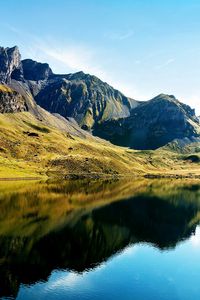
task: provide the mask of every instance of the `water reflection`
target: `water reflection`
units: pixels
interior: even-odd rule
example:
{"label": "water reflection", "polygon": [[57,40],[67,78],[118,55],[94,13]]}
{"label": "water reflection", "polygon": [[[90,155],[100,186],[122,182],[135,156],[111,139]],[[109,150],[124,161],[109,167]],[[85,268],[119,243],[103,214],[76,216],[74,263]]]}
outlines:
{"label": "water reflection", "polygon": [[87,269],[95,268],[104,261],[117,252],[123,249],[128,245],[133,245],[142,242],[149,243],[162,250],[173,248],[181,241],[190,237],[195,231],[200,219],[200,185],[199,181],[164,180],[144,180],[135,181],[88,181],[50,182],[46,183],[40,182],[0,182],[0,297],[11,296],[16,297],[19,290],[20,284],[30,284],[42,280],[46,280],[52,271],[56,269],[66,269],[81,272]]}

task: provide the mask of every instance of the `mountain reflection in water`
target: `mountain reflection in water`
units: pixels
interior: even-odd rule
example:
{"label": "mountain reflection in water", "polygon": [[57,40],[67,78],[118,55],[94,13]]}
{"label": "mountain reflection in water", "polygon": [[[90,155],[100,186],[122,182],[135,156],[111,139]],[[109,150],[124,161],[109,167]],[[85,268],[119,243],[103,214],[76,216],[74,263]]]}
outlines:
{"label": "mountain reflection in water", "polygon": [[143,242],[151,244],[163,251],[167,249],[176,247],[177,243],[190,237],[195,231],[200,219],[200,181],[168,180],[143,180],[121,181],[103,181],[97,180],[92,182],[88,180],[59,182],[0,182],[0,297],[16,297],[21,284],[32,284],[41,280],[46,280],[53,270],[60,269],[66,269],[81,272],[87,269],[94,268],[113,255],[127,246]]}

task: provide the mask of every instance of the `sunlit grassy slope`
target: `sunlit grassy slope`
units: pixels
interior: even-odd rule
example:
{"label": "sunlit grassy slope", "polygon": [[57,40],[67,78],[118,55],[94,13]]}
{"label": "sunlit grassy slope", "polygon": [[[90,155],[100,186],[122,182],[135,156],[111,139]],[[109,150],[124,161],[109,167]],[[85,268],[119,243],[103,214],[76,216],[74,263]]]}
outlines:
{"label": "sunlit grassy slope", "polygon": [[174,151],[170,151],[166,149],[161,149],[154,151],[138,151],[112,145],[108,142],[88,135],[80,137],[59,129],[54,126],[46,125],[47,123],[38,119],[28,112],[8,114],[0,114],[0,178],[37,177],[59,176],[64,177],[72,174],[79,175],[101,176],[126,175],[143,175],[148,174],[161,175],[200,175],[200,167],[198,162],[193,162],[189,159],[185,159],[185,154],[179,154]]}

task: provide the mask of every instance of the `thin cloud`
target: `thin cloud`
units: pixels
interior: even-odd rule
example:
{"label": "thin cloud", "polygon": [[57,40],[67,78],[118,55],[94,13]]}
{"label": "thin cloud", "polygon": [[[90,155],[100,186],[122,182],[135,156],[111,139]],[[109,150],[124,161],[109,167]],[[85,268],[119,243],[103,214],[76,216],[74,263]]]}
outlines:
{"label": "thin cloud", "polygon": [[121,41],[129,38],[133,36],[134,32],[131,30],[129,30],[125,32],[114,32],[106,33],[105,36],[106,37],[112,40],[116,40]]}
{"label": "thin cloud", "polygon": [[84,71],[85,73],[98,74],[98,76],[104,76],[104,72],[99,66],[94,64],[93,56],[92,51],[84,47],[72,45],[64,47],[65,48],[60,47],[56,47],[50,46],[46,44],[40,45],[39,44],[30,48],[29,52],[31,57],[37,61],[48,62],[52,68],[54,72],[59,73],[75,72],[80,71]]}
{"label": "thin cloud", "polygon": [[171,64],[176,60],[172,58],[171,58],[169,59],[162,64],[156,66],[155,69],[161,69],[166,67]]}
{"label": "thin cloud", "polygon": [[109,71],[99,63],[98,51],[82,45],[72,45],[56,47],[54,45],[59,44],[56,42],[50,43],[42,41],[42,42],[37,40],[37,42],[35,41],[33,46],[28,48],[26,53],[27,57],[43,62],[48,62],[52,68],[55,73],[68,73],[80,71],[94,75],[98,77],[123,93],[125,95],[137,99],[148,99],[147,95],[143,94],[138,89],[133,83],[129,83],[121,78],[117,75]]}
{"label": "thin cloud", "polygon": [[76,72],[81,70],[87,73],[93,74],[102,78],[107,77],[106,71],[102,68],[98,62],[98,53],[96,53],[96,50],[89,47],[80,43],[75,43],[72,41],[68,41],[66,40],[61,43],[54,39],[47,37],[42,39],[23,30],[21,30],[10,25],[6,24],[6,27],[11,31],[19,36],[19,40],[24,41],[23,43],[23,57],[30,58],[43,62],[48,62],[54,72],[61,73],[65,73]]}
{"label": "thin cloud", "polygon": [[13,26],[9,24],[5,23],[1,23],[1,27],[2,26],[8,29],[12,32],[18,35],[21,35],[22,34],[21,30],[20,30]]}
{"label": "thin cloud", "polygon": [[[54,45],[59,43],[38,42],[36,45],[32,46],[37,49],[37,53],[34,55],[39,59],[46,60],[51,64],[53,69],[57,72],[74,72],[82,70],[83,72],[94,74],[98,76],[102,77],[106,76],[106,73],[96,61],[97,61],[96,55],[94,51],[86,46],[82,45],[67,45],[63,47],[55,46]],[[32,51],[33,54],[33,48]]]}

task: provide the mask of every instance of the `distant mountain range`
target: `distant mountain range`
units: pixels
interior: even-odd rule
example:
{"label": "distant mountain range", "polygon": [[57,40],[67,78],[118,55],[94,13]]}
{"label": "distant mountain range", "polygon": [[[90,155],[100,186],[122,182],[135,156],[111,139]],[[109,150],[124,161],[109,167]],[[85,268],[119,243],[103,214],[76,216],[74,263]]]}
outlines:
{"label": "distant mountain range", "polygon": [[19,111],[31,110],[38,115],[40,110],[36,104],[43,108],[51,113],[55,113],[60,115],[67,119],[72,117],[78,123],[81,128],[121,146],[127,146],[136,149],[155,149],[164,145],[176,139],[198,137],[200,132],[199,120],[193,109],[177,100],[174,96],[162,94],[148,101],[138,101],[127,97],[120,92],[96,77],[82,72],[64,75],[54,74],[48,64],[44,63],[39,63],[30,59],[21,60],[21,56],[17,47],[11,48],[0,48],[0,82],[6,84],[16,92],[10,96],[10,101],[7,95],[3,97],[1,92],[1,96],[0,112]]}

